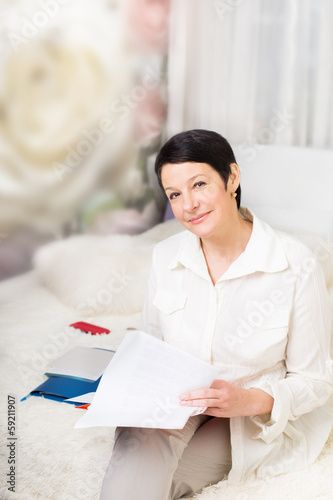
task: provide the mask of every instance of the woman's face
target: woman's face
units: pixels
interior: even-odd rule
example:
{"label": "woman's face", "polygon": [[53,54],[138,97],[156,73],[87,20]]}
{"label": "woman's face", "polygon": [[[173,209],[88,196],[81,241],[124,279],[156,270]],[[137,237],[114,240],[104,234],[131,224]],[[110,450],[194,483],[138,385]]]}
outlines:
{"label": "woman's face", "polygon": [[237,164],[231,164],[231,172],[226,190],[224,182],[218,172],[209,165],[202,163],[187,162],[180,164],[166,164],[162,167],[161,176],[162,183],[176,219],[180,221],[185,228],[202,238],[217,235],[233,218],[237,212],[237,204],[233,195],[239,184],[239,170]]}

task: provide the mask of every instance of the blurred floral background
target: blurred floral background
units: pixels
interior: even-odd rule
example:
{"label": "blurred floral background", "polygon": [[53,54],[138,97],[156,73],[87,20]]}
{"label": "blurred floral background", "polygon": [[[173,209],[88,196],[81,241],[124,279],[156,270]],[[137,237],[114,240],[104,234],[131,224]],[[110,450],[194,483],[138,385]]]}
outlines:
{"label": "blurred floral background", "polygon": [[167,1],[127,0],[14,0],[9,3],[1,2],[0,158],[0,279],[28,270],[34,250],[44,242],[79,232],[103,234],[122,233],[135,234],[143,231],[162,220],[165,201],[153,176],[153,161],[161,142],[166,116],[166,65],[168,38],[168,17],[169,5]]}
{"label": "blurred floral background", "polygon": [[154,159],[161,144],[174,133],[193,128],[213,129],[227,137],[234,147],[237,160],[255,161],[266,145],[298,146],[333,150],[333,0],[12,0],[0,1],[0,280],[29,270],[34,250],[45,242],[79,233],[112,234],[116,233],[139,234],[162,220],[165,208],[165,198],[158,186],[153,171]]}

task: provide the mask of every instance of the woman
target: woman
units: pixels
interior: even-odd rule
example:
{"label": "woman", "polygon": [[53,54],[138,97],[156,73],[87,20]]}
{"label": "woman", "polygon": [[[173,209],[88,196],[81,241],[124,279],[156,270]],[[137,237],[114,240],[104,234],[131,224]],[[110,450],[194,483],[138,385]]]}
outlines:
{"label": "woman", "polygon": [[331,361],[329,357],[330,337],[329,307],[323,274],[319,265],[309,250],[290,236],[274,230],[250,212],[240,207],[240,174],[232,149],[226,140],[217,133],[203,130],[193,130],[175,135],[162,148],[156,160],[155,169],[160,183],[170,201],[174,215],[187,230],[160,243],[155,247],[144,310],[144,330],[220,368],[219,375],[211,387],[180,395],[180,404],[203,408],[203,414],[190,417],[182,430],[140,429],[117,428],[113,453],[102,489],[101,499],[134,500],[171,500],[194,493],[209,484],[218,482],[228,474],[229,480],[243,480],[251,475],[260,478],[302,468],[316,459],[328,438],[332,424],[332,415],[326,403],[332,392]]}

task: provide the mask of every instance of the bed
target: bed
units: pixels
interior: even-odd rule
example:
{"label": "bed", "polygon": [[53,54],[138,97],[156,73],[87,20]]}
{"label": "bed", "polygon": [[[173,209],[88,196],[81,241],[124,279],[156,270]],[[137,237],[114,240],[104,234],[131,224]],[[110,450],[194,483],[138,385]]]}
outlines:
{"label": "bed", "polygon": [[[145,286],[153,247],[155,243],[183,229],[176,220],[168,220],[143,234],[135,236],[103,236],[82,235],[46,245],[36,254],[34,271],[0,283],[1,421],[2,442],[0,467],[1,473],[0,499],[4,499],[97,500],[106,467],[111,453],[114,429],[110,427],[74,429],[74,425],[84,411],[67,404],[34,397],[19,401],[45,379],[44,373],[48,363],[76,345],[116,349],[128,328],[141,328],[141,311]],[[333,182],[333,152],[300,148],[283,148],[261,145],[260,150],[254,148],[255,155],[236,154],[242,173],[242,203],[267,222],[296,236],[312,248],[323,267],[333,312],[333,201],[331,193]],[[297,499],[307,500],[332,498],[333,484],[333,434],[314,464],[304,470],[260,482],[250,480],[240,487],[226,481],[208,487],[194,497],[198,500]],[[8,395],[15,398],[16,425],[15,458],[15,492],[8,491],[7,475],[10,471],[8,461],[10,451],[7,424]],[[110,335],[93,336],[75,331],[68,325],[79,320],[86,320],[111,329]]]}

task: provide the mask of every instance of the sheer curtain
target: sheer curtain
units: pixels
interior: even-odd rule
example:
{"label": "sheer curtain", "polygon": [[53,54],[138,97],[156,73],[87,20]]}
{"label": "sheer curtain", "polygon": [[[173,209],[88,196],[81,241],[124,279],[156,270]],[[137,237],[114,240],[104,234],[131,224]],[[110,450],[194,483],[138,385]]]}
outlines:
{"label": "sheer curtain", "polygon": [[333,0],[173,0],[170,25],[169,70],[169,105],[167,135],[193,128],[205,128],[217,130],[224,135],[234,144],[260,143],[265,144],[310,146],[322,148],[333,148]]}

